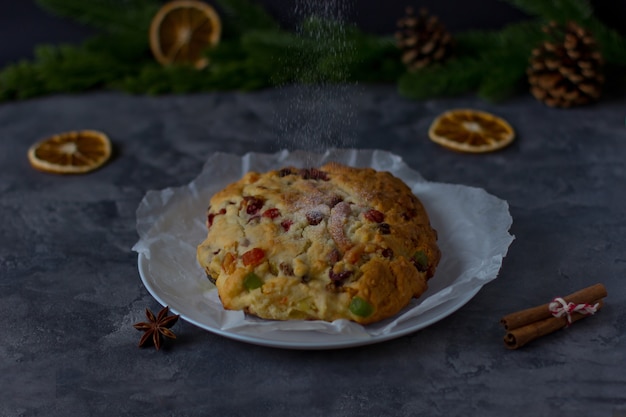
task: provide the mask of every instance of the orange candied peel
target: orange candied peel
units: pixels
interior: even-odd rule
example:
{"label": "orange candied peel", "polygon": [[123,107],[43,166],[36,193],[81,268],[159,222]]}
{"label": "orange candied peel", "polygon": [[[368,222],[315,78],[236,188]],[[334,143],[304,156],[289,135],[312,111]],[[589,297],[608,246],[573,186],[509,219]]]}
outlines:
{"label": "orange candied peel", "polygon": [[432,123],[428,131],[429,137],[433,142],[452,150],[471,153],[482,153],[494,151],[508,146],[514,139],[515,133],[510,124],[503,119],[490,113],[471,109],[455,109],[446,112],[437,117]]}
{"label": "orange candied peel", "polygon": [[54,135],[32,145],[28,151],[28,158],[31,165],[35,168],[45,172],[61,174],[83,174],[94,170],[102,166],[111,157],[112,149],[109,138],[103,132],[92,130],[66,132]]}

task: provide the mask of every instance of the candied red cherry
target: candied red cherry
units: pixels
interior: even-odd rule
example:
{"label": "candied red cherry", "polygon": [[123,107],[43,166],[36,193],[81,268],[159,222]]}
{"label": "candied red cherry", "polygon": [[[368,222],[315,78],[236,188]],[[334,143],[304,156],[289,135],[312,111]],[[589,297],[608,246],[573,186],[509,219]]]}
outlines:
{"label": "candied red cherry", "polygon": [[250,215],[254,215],[258,213],[263,206],[264,204],[264,200],[257,197],[248,196],[244,197],[244,203],[246,207],[246,213]]}
{"label": "candied red cherry", "polygon": [[317,225],[323,221],[324,217],[323,213],[322,213],[318,211],[312,211],[307,213],[306,214],[306,218],[309,224],[312,225]]}
{"label": "candied red cherry", "polygon": [[309,169],[304,168],[299,170],[299,174],[302,178],[306,180],[311,179],[311,173]]}
{"label": "candied red cherry", "polygon": [[377,223],[381,223],[384,221],[385,217],[383,213],[379,211],[374,209],[366,210],[363,214],[365,219],[369,221]]}
{"label": "candied red cherry", "polygon": [[319,180],[328,181],[329,179],[326,172],[320,170],[316,168],[305,168],[299,170],[299,173],[302,178],[306,180]]}
{"label": "candied red cherry", "polygon": [[338,204],[343,201],[345,201],[342,199],[344,198],[339,195],[336,194],[332,196],[331,197],[328,202],[328,206],[331,208],[335,207]]}
{"label": "candied red cherry", "polygon": [[321,171],[315,168],[310,168],[309,171],[309,175],[311,179],[319,179],[321,174]]}
{"label": "candied red cherry", "polygon": [[329,181],[330,179],[327,174],[327,173],[323,171],[319,171],[319,179],[323,181]]}
{"label": "candied red cherry", "polygon": [[315,180],[322,180],[327,181],[328,179],[326,172],[320,170],[315,168],[310,168],[309,171],[309,178]]}
{"label": "candied red cherry", "polygon": [[209,227],[211,227],[214,221],[215,216],[220,215],[222,215],[226,213],[226,209],[224,208],[223,208],[217,213],[209,213],[207,217],[207,222]]}
{"label": "candied red cherry", "polygon": [[334,282],[342,281],[346,279],[350,276],[352,275],[352,271],[343,271],[336,273],[334,272],[332,268],[329,271],[329,278]]}
{"label": "candied red cherry", "polygon": [[256,266],[262,263],[265,257],[265,253],[263,249],[258,248],[254,248],[242,254],[242,261],[245,266]]}
{"label": "candied red cherry", "polygon": [[285,232],[288,232],[290,228],[293,223],[293,221],[291,220],[283,220],[281,223],[281,225]]}
{"label": "candied red cherry", "polygon": [[279,217],[281,213],[280,213],[279,209],[275,208],[271,208],[266,210],[262,213],[262,217],[264,217],[272,219]]}

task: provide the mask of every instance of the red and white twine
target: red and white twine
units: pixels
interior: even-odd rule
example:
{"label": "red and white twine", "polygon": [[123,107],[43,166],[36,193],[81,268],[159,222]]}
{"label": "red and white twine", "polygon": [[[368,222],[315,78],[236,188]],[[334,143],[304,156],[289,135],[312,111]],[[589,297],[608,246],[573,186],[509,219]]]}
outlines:
{"label": "red and white twine", "polygon": [[585,303],[580,304],[576,304],[571,302],[566,302],[563,298],[557,297],[549,304],[549,310],[553,316],[558,318],[565,316],[567,317],[568,325],[572,324],[572,313],[578,313],[586,315],[592,315],[596,313],[599,306],[599,302],[593,305]]}

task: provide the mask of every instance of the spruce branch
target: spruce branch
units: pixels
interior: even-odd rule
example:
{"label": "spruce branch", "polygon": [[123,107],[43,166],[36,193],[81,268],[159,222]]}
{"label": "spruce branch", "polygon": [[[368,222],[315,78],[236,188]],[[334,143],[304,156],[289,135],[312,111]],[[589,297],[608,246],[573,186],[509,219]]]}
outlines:
{"label": "spruce branch", "polygon": [[596,18],[592,18],[585,27],[592,33],[598,44],[602,53],[604,59],[608,64],[622,66],[626,66],[626,39],[615,30],[608,27]]}
{"label": "spruce branch", "polygon": [[624,82],[623,70],[626,65],[626,42],[622,36],[595,18],[587,0],[506,0],[535,18],[508,26],[498,31],[472,31],[456,34],[455,58],[437,66],[407,73],[393,39],[368,35],[357,28],[328,18],[312,17],[304,20],[295,33],[281,29],[276,21],[259,5],[249,0],[216,0],[224,28],[222,40],[218,46],[206,52],[212,64],[200,71],[185,67],[163,67],[154,62],[146,35],[151,21],[162,0],[36,0],[40,5],[53,13],[73,19],[98,29],[102,32],[77,46],[59,45],[44,45],[36,48],[34,60],[10,65],[0,71],[0,100],[15,100],[58,92],[79,91],[105,88],[145,94],[181,93],[205,91],[240,90],[246,91],[293,83],[397,82],[399,92],[410,98],[419,99],[463,94],[473,92],[489,100],[501,100],[515,93],[525,79],[525,72],[531,50],[544,39],[540,27],[548,20],[562,21],[573,20],[593,33],[616,80]]}
{"label": "spruce branch", "polygon": [[477,90],[477,95],[485,100],[493,102],[498,102],[508,98],[519,92],[525,84],[525,65],[511,65],[509,66],[495,66],[487,70],[483,76]]}
{"label": "spruce branch", "polygon": [[508,26],[499,31],[472,31],[457,35],[456,58],[448,61],[439,66],[403,75],[399,81],[399,92],[410,98],[425,98],[441,96],[450,96],[475,92],[481,97],[491,101],[503,100],[518,91],[523,80],[531,51],[534,46],[542,37],[541,26],[536,22],[520,22]]}
{"label": "spruce branch", "polygon": [[17,100],[22,100],[50,93],[46,89],[44,83],[37,67],[29,62],[23,61],[7,66],[0,74],[0,101]]}
{"label": "spruce branch", "polygon": [[399,78],[398,83],[398,90],[400,94],[408,98],[415,99],[424,99],[436,97],[454,96],[474,91],[477,89],[484,74],[484,67],[479,60],[468,58],[451,58],[444,64],[440,64],[406,73]]}

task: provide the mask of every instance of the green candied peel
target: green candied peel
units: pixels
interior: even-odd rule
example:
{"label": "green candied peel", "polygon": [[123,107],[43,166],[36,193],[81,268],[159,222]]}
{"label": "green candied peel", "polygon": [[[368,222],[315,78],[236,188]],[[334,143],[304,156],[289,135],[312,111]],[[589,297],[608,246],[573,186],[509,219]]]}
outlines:
{"label": "green candied peel", "polygon": [[428,267],[428,258],[425,252],[421,250],[418,250],[413,256],[413,260],[421,267],[425,269]]}
{"label": "green candied peel", "polygon": [[354,314],[361,317],[366,317],[372,314],[374,310],[372,305],[361,297],[355,296],[350,303],[349,310]]}
{"label": "green candied peel", "polygon": [[259,276],[253,272],[249,272],[244,278],[243,283],[245,288],[250,291],[259,288],[263,285],[263,282]]}

